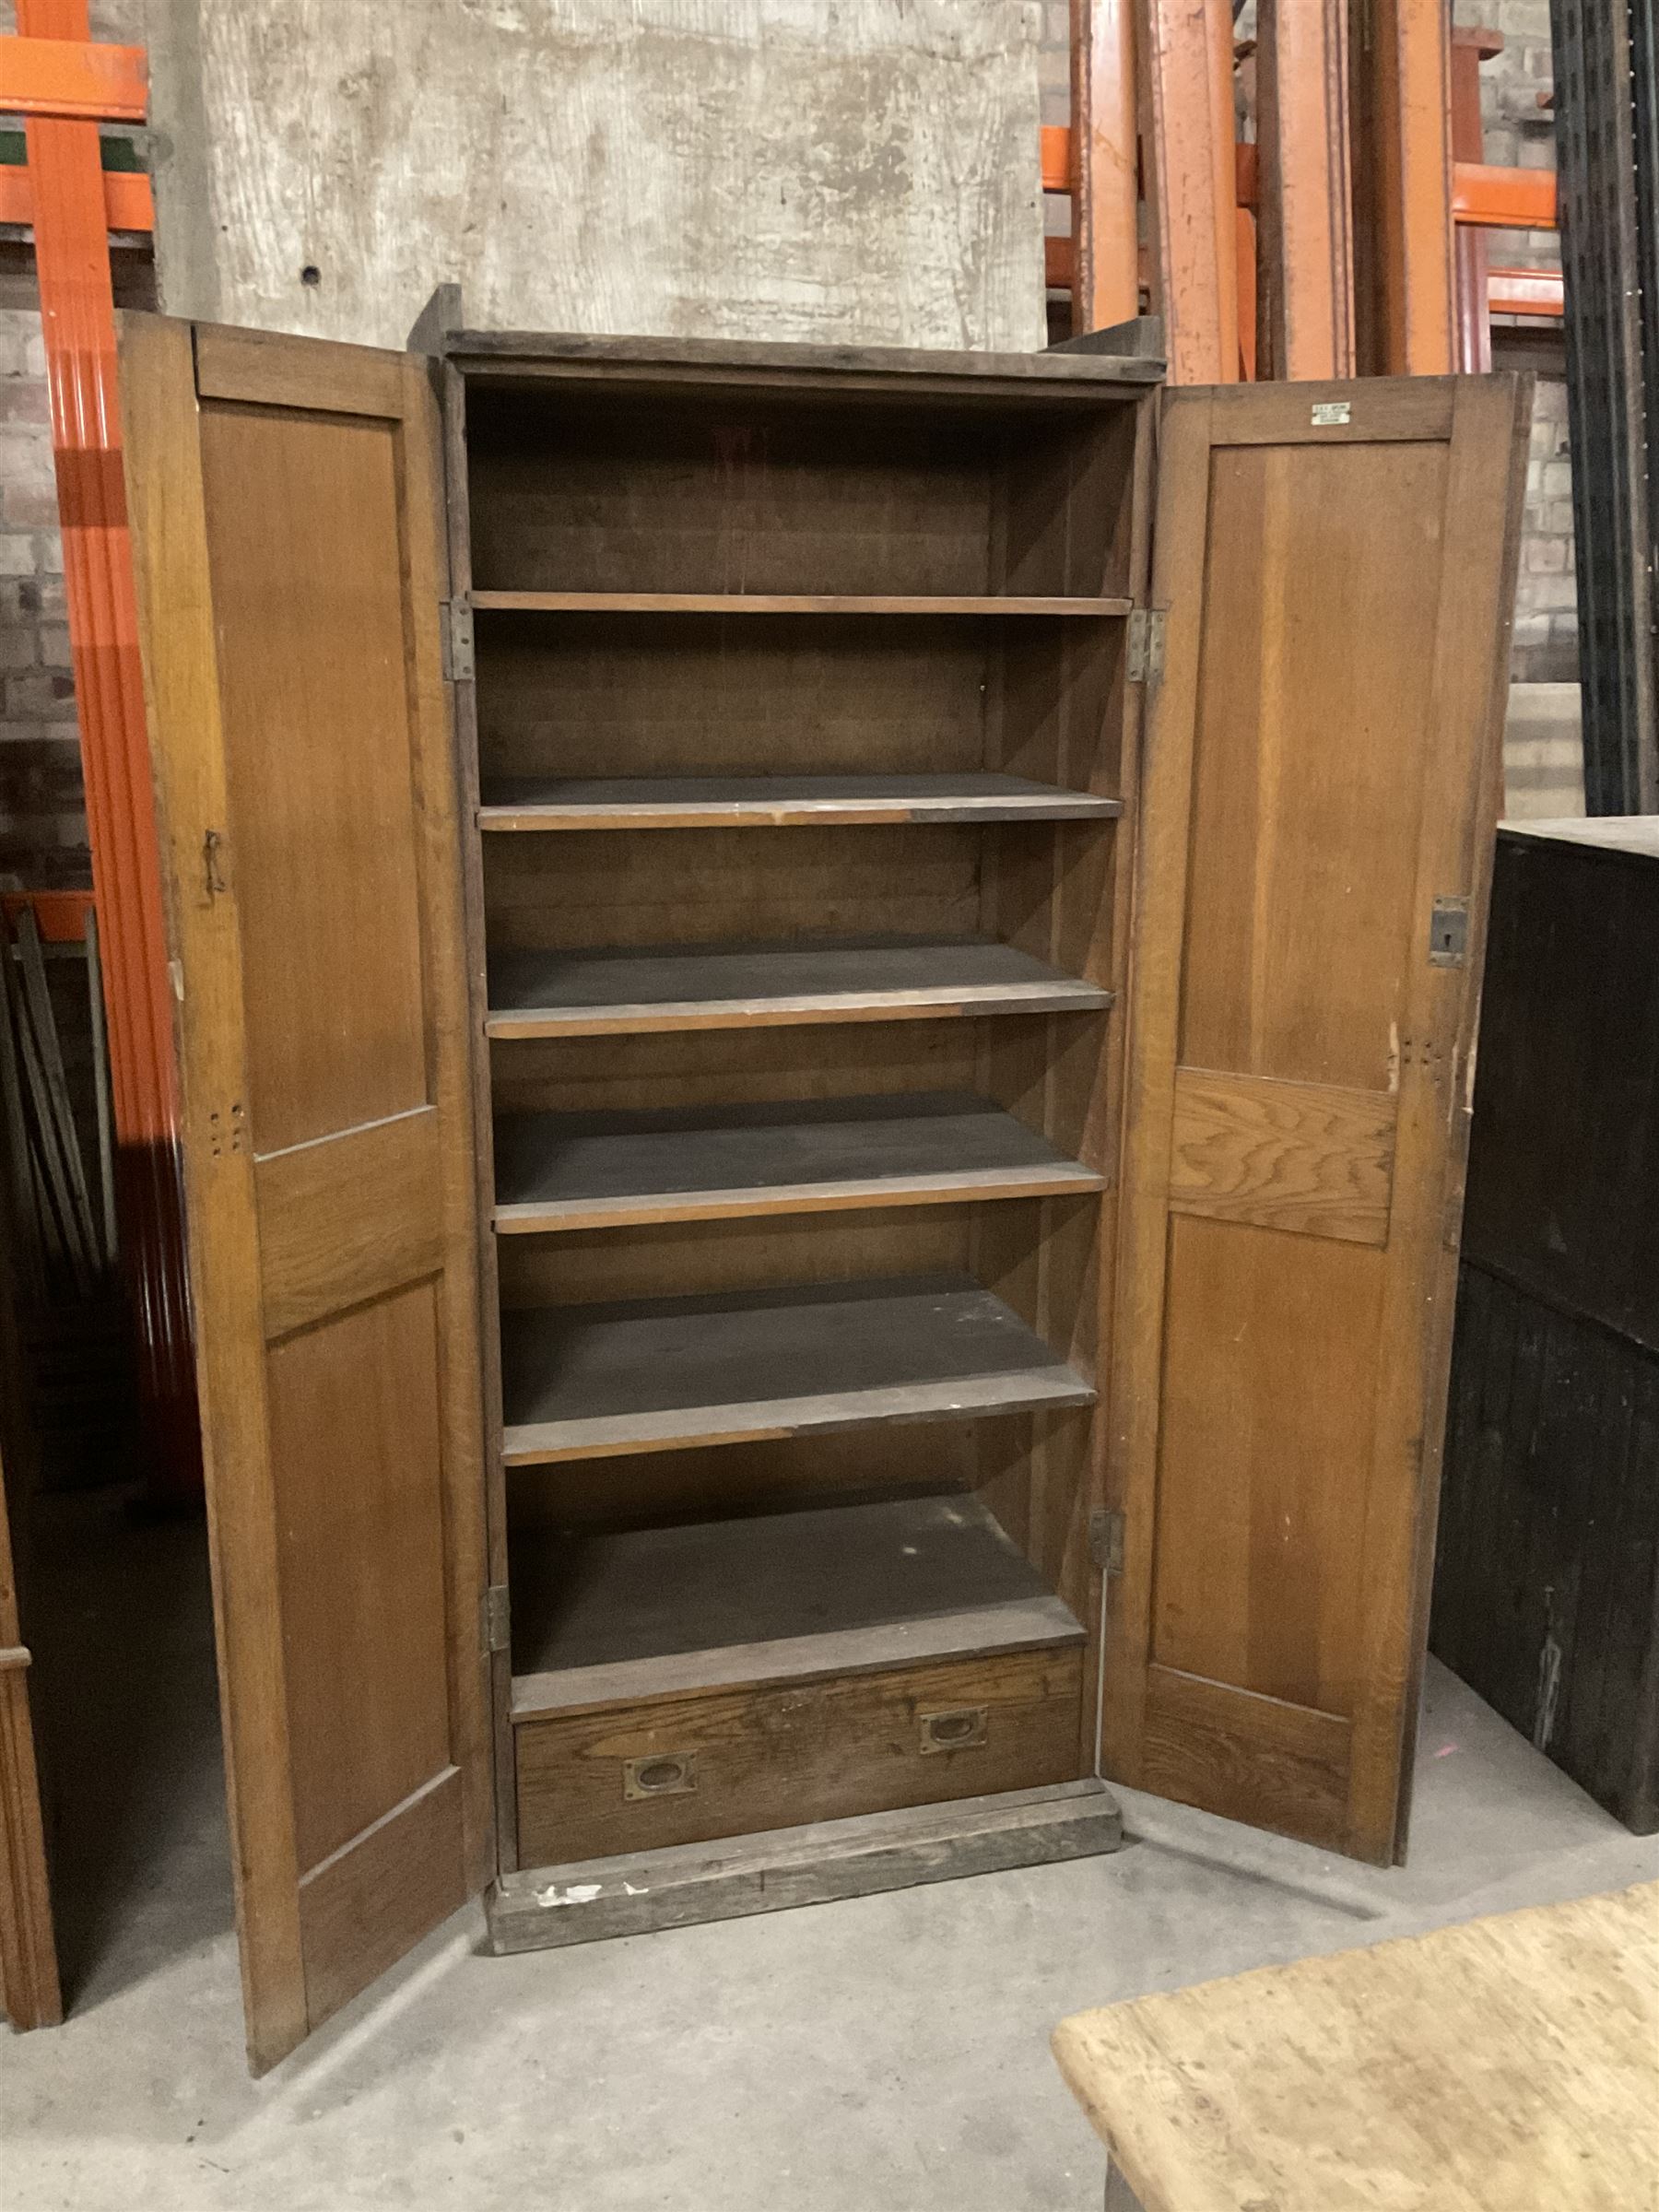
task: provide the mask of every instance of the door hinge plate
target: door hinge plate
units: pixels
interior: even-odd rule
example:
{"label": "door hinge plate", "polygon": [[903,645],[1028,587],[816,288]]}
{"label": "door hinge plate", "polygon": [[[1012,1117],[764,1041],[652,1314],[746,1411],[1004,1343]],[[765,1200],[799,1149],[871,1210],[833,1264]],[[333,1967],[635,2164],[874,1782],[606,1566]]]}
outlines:
{"label": "door hinge plate", "polygon": [[1163,610],[1136,608],[1128,617],[1128,680],[1133,683],[1154,685],[1161,678],[1164,665],[1166,617]]}
{"label": "door hinge plate", "polygon": [[443,665],[442,673],[447,681],[472,681],[475,674],[475,653],[473,611],[469,604],[464,600],[452,599],[442,603],[443,618],[441,627],[441,644]]}
{"label": "door hinge plate", "polygon": [[1443,896],[1435,898],[1432,905],[1429,953],[1430,965],[1442,968],[1460,968],[1465,964],[1469,919],[1469,899],[1465,896]]}
{"label": "door hinge plate", "polygon": [[481,1603],[482,1640],[485,1649],[492,1653],[509,1651],[511,1644],[511,1618],[509,1589],[507,1585],[491,1585],[484,1592]]}
{"label": "door hinge plate", "polygon": [[1109,1575],[1120,1575],[1124,1571],[1124,1516],[1123,1511],[1112,1509],[1095,1509],[1089,1513],[1088,1529],[1089,1554],[1092,1563]]}

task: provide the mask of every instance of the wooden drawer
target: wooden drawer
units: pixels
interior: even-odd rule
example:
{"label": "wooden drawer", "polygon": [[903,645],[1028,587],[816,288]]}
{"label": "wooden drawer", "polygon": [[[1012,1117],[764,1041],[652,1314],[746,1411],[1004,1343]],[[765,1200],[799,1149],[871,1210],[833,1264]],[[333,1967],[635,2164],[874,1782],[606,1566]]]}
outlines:
{"label": "wooden drawer", "polygon": [[955,1660],[812,1681],[771,1682],[523,1720],[515,1724],[520,1864],[533,1866],[655,1848],[1070,1780],[1077,1776],[1083,1653],[1075,1646]]}

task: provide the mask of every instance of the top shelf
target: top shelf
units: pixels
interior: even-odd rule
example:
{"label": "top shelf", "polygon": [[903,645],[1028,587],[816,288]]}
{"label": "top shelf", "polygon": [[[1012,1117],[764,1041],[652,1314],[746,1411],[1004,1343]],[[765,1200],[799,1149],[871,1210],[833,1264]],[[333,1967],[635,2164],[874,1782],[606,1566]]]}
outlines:
{"label": "top shelf", "polygon": [[471,603],[477,612],[521,612],[896,616],[935,616],[1123,618],[1134,610],[1130,598],[1067,595],[861,595],[805,594],[630,592],[569,592],[474,590]]}

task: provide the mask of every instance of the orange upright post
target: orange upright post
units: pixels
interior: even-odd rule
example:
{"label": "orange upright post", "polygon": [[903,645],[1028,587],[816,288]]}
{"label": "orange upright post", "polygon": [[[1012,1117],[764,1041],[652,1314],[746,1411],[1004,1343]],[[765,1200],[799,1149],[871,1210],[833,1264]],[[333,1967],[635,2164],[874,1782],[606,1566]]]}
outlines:
{"label": "orange upright post", "polygon": [[153,1489],[183,1499],[200,1488],[199,1445],[182,1223],[171,998],[130,542],[125,508],[106,195],[96,118],[142,122],[147,109],[143,49],[91,44],[86,0],[18,0],[18,38],[0,40],[0,107],[25,113],[29,174],[94,882],[103,951],[123,1258],[137,1329],[140,1389]]}
{"label": "orange upright post", "polygon": [[1134,318],[1139,312],[1138,165],[1136,60],[1131,0],[1071,0],[1072,130],[1070,134],[1072,221],[1072,329],[1077,335]]}
{"label": "orange upright post", "polygon": [[[1488,248],[1481,227],[1457,224],[1454,235],[1454,276],[1457,321],[1457,367],[1467,373],[1488,371],[1492,364],[1488,292]],[[1456,164],[1481,163],[1484,152],[1479,73],[1480,62],[1503,51],[1503,34],[1480,29],[1454,29],[1451,59],[1451,133],[1453,156]]]}
{"label": "orange upright post", "polygon": [[1450,31],[1448,0],[1351,0],[1350,38],[1357,241],[1363,252],[1357,301],[1359,366],[1363,373],[1442,374],[1454,366],[1455,310],[1453,268]]}
{"label": "orange upright post", "polygon": [[1241,300],[1241,319],[1257,311],[1257,373],[1265,378],[1316,380],[1349,377],[1354,371],[1353,246],[1349,166],[1347,0],[1260,0],[1257,18],[1257,288],[1254,300]]}
{"label": "orange upright post", "polygon": [[1180,383],[1235,382],[1240,374],[1238,268],[1231,14],[1227,0],[1144,0],[1148,143],[1146,184],[1151,223],[1157,311],[1163,316],[1170,381]]}

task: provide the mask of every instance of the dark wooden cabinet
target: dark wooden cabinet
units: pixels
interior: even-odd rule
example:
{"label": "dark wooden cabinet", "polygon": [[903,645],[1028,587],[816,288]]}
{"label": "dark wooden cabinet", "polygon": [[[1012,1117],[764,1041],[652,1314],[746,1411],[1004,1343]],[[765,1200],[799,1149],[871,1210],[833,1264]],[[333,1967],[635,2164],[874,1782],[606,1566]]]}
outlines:
{"label": "dark wooden cabinet", "polygon": [[1004,359],[452,333],[431,359],[135,318],[124,332],[128,466],[180,1007],[183,1128],[252,2054],[267,2065],[465,1898],[489,1884],[498,1945],[510,1948],[1103,1846],[1117,1833],[1104,1774],[1382,1859],[1401,1846],[1469,1051],[1526,395],[1512,379],[1160,394],[1154,363],[1087,355]]}
{"label": "dark wooden cabinet", "polygon": [[1659,1830],[1659,823],[1648,817],[1506,827],[1498,842],[1432,1622],[1435,1653],[1597,1799],[1640,1833]]}

